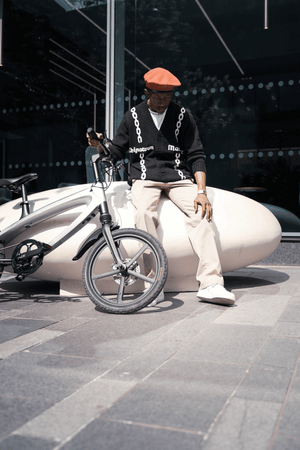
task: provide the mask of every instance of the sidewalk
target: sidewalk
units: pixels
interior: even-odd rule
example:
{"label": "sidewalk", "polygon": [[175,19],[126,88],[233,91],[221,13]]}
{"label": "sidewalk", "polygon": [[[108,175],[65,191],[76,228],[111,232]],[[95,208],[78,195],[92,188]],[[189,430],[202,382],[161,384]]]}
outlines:
{"label": "sidewalk", "polygon": [[226,287],[237,295],[237,303],[232,308],[199,302],[194,293],[165,294],[167,301],[154,308],[146,308],[138,313],[124,316],[103,314],[97,311],[88,297],[60,298],[56,283],[29,280],[19,283],[6,274],[0,286],[0,450],[7,450],[219,450],[300,450],[300,372],[298,368],[300,356],[300,266],[259,266],[255,265],[225,275]]}

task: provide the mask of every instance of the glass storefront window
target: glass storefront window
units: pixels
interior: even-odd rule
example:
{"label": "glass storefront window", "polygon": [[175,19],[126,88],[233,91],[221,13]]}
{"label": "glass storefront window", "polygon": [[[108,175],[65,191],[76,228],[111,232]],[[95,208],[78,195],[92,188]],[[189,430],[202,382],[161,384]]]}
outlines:
{"label": "glass storefront window", "polygon": [[[143,76],[149,69],[161,66],[173,72],[181,81],[182,85],[174,95],[174,100],[193,111],[207,155],[208,185],[240,193],[265,204],[279,216],[284,231],[300,232],[300,105],[299,101],[300,85],[299,53],[300,43],[300,5],[298,0],[268,0],[268,30],[264,29],[264,2],[257,0],[243,2],[236,0],[115,0],[115,79],[114,126],[116,130],[125,111],[145,99]],[[85,151],[86,147],[85,131],[88,126],[95,126],[98,131],[105,131],[106,91],[106,33],[107,3],[100,0],[49,0],[41,2],[37,0],[5,0],[3,15],[3,42],[2,53],[3,65],[0,69],[0,147],[3,164],[2,173],[11,178],[27,171],[37,171],[40,176],[34,189],[48,189],[63,183],[86,183]]]}
{"label": "glass storefront window", "polygon": [[268,2],[268,29],[264,30],[264,5],[261,1],[242,2],[235,0],[201,0],[132,2],[126,2],[126,25],[125,44],[142,62],[134,61],[126,57],[126,81],[134,94],[133,104],[143,101],[143,76],[146,66],[150,68],[161,66],[173,72],[183,83],[174,96],[175,101],[190,109],[195,116],[207,157],[208,184],[245,195],[263,203],[277,215],[284,231],[300,232],[300,164],[300,133],[299,129],[300,109],[299,97],[300,89],[299,55],[300,37],[298,31],[300,23],[300,4],[294,0]]}
{"label": "glass storefront window", "polygon": [[73,2],[76,9],[68,2],[63,0],[31,1],[5,0],[3,11],[3,64],[0,70],[0,145],[2,160],[2,177],[13,177],[35,170],[39,176],[36,185],[30,184],[31,190],[41,190],[56,187],[62,183],[81,183],[86,181],[85,152],[87,144],[85,137],[87,126],[103,128],[105,119],[106,65],[106,4],[99,1]]}

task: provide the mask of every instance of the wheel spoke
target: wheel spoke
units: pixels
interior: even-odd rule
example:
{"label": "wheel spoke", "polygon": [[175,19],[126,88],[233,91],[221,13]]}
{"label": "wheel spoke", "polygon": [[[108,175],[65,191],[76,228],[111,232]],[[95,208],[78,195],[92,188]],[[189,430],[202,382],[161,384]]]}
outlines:
{"label": "wheel spoke", "polygon": [[153,284],[155,279],[155,277],[152,278],[148,277],[147,276],[128,269],[127,271],[129,275],[133,276],[134,277],[150,283],[151,284]]}
{"label": "wheel spoke", "polygon": [[120,281],[120,285],[118,291],[117,299],[117,303],[118,305],[122,304],[123,300],[123,296],[125,288],[125,278],[126,277],[122,276]]}
{"label": "wheel spoke", "polygon": [[131,256],[131,260],[126,264],[127,268],[131,266],[134,261],[138,260],[138,259],[145,251],[145,250],[149,248],[149,246],[146,242],[139,251],[132,257]]}
{"label": "wheel spoke", "polygon": [[112,276],[120,274],[120,269],[116,270],[114,270],[100,274],[97,275],[93,274],[92,279],[93,280],[95,280]]}

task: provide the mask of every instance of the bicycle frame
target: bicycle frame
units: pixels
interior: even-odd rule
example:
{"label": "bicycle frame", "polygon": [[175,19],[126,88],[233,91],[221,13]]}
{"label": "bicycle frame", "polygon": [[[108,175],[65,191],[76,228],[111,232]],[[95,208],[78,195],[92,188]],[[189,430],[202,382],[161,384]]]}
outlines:
{"label": "bicycle frame", "polygon": [[[99,155],[93,155],[91,161],[95,175],[95,182],[88,188],[84,188],[78,192],[65,196],[60,199],[50,203],[25,216],[21,216],[20,220],[11,225],[0,233],[0,241],[7,245],[17,236],[29,229],[47,220],[79,206],[86,205],[83,211],[57,236],[47,243],[47,248],[43,251],[44,255],[50,253],[65,242],[78,231],[81,229],[100,212],[100,220],[102,227],[93,232],[81,246],[73,260],[79,259],[93,243],[103,235],[109,240],[109,230],[112,228],[118,228],[118,226],[113,224],[108,210],[103,182],[100,179],[98,171],[97,164],[100,158]],[[6,259],[1,261],[5,265],[9,265],[10,260]],[[117,252],[113,251],[117,261],[119,261]]]}

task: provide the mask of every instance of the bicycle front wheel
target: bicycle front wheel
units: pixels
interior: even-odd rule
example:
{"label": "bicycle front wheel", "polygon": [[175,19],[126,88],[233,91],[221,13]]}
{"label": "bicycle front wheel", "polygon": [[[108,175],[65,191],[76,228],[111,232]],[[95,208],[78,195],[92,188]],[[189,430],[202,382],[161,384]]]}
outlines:
{"label": "bicycle front wheel", "polygon": [[[138,311],[152,302],[162,290],[167,279],[168,269],[167,257],[163,248],[157,239],[142,230],[132,229],[120,229],[112,232],[112,237],[117,249],[122,266],[115,261],[104,238],[100,239],[90,250],[85,260],[83,268],[83,281],[87,294],[91,300],[101,311],[118,314],[126,314]],[[151,266],[150,274],[148,266]]]}

